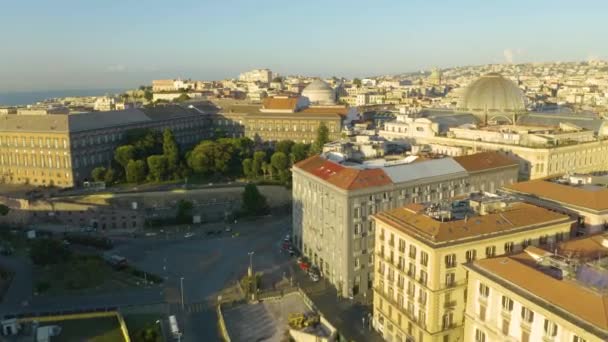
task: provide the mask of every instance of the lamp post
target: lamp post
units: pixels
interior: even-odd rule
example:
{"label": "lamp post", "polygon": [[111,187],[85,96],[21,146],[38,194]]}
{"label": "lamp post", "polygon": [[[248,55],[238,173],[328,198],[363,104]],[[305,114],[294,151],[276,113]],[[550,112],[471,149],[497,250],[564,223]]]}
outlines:
{"label": "lamp post", "polygon": [[252,258],[252,257],[254,253],[254,251],[249,252],[248,254],[250,258],[249,272],[248,272],[250,277],[254,276],[253,275]]}
{"label": "lamp post", "polygon": [[181,301],[182,311],[184,310],[184,294],[183,283],[184,277],[181,277],[180,280],[181,297]]}
{"label": "lamp post", "polygon": [[255,251],[252,251],[248,253],[248,254],[250,258],[249,272],[249,276],[252,286],[251,284],[252,290],[252,301],[255,297],[257,284],[256,283],[255,275],[253,271],[252,259],[254,252]]}

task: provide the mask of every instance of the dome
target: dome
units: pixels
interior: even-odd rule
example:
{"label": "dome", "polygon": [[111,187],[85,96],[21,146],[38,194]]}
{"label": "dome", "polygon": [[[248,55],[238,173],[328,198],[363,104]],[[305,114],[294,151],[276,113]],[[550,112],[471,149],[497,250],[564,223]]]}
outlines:
{"label": "dome", "polygon": [[497,73],[490,73],[480,77],[469,85],[466,89],[457,107],[464,111],[469,111],[475,113],[501,114],[521,112],[525,111],[525,103],[523,94],[516,84]]}
{"label": "dome", "polygon": [[336,98],[334,89],[325,82],[321,80],[315,80],[306,87],[304,89],[301,95],[307,98],[311,104],[331,105],[336,103]]}

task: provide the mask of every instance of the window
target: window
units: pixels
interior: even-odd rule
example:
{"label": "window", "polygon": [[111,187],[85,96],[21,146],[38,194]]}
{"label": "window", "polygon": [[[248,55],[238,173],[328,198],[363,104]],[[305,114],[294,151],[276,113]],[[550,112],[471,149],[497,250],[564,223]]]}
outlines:
{"label": "window", "polygon": [[454,254],[450,254],[445,256],[445,262],[446,268],[451,268],[456,266],[456,255]]}
{"label": "window", "polygon": [[509,253],[513,252],[514,247],[514,243],[512,242],[506,242],[504,246],[504,251],[505,253]]}
{"label": "window", "polygon": [[480,304],[479,309],[479,317],[481,321],[485,321],[486,315],[486,306],[482,304]]}
{"label": "window", "polygon": [[421,251],[420,256],[421,254],[421,259],[420,261],[423,266],[427,266],[428,264],[428,254],[425,252]]}
{"label": "window", "polygon": [[416,247],[414,245],[410,245],[409,250],[409,256],[410,258],[415,259],[416,257]]}
{"label": "window", "polygon": [[427,294],[425,290],[421,288],[419,290],[419,303],[422,305],[426,305],[427,299]]}
{"label": "window", "polygon": [[359,258],[354,258],[354,268],[357,269],[361,266],[360,265]]}
{"label": "window", "polygon": [[525,248],[531,245],[532,243],[532,239],[528,238],[529,239],[524,239],[522,242],[522,247]]}
{"label": "window", "polygon": [[558,329],[557,324],[547,319],[545,319],[544,324],[544,331],[546,336],[551,337],[555,337],[557,334]]}
{"label": "window", "polygon": [[502,307],[504,311],[509,311],[509,312],[513,310],[513,300],[508,297],[504,296],[502,296]]}
{"label": "window", "polygon": [[528,323],[532,323],[534,319],[534,312],[529,309],[525,307],[522,307],[521,314],[521,316],[522,320]]}
{"label": "window", "polygon": [[478,329],[476,329],[475,332],[475,341],[478,342],[485,342],[485,333]]}
{"label": "window", "polygon": [[510,324],[509,320],[503,318],[502,322],[502,326],[501,328],[503,335],[509,336],[509,324]]}
{"label": "window", "polygon": [[523,332],[522,330],[522,333],[521,342],[529,342],[530,338],[530,334],[529,332],[524,330]]}
{"label": "window", "polygon": [[573,335],[573,341],[571,342],[586,342],[586,340],[580,337],[575,335],[574,337]]}
{"label": "window", "polygon": [[452,326],[453,322],[453,313],[451,312],[447,313],[445,313],[442,318],[442,323],[443,329],[448,329]]}
{"label": "window", "polygon": [[408,274],[408,276],[413,277],[415,277],[416,269],[415,265],[413,263],[409,263]]}
{"label": "window", "polygon": [[470,262],[475,260],[476,258],[476,250],[468,250],[466,253],[466,258],[467,262]]}
{"label": "window", "polygon": [[356,235],[360,234],[361,230],[361,225],[362,224],[358,223],[354,225],[354,234]]}
{"label": "window", "polygon": [[487,246],[486,249],[485,254],[486,252],[486,257],[491,257],[495,256],[496,251],[496,247],[494,246]]}
{"label": "window", "polygon": [[482,296],[487,298],[489,296],[490,288],[486,285],[482,283],[480,283],[479,288],[479,294]]}
{"label": "window", "polygon": [[404,240],[403,239],[399,239],[399,247],[398,245],[399,252],[404,253],[405,251],[406,244]]}
{"label": "window", "polygon": [[354,208],[354,218],[357,219],[361,217],[361,208],[357,207],[358,208]]}
{"label": "window", "polygon": [[428,277],[427,273],[423,270],[421,270],[420,273],[420,283],[426,286]]}
{"label": "window", "polygon": [[454,286],[455,284],[455,273],[451,272],[449,273],[447,273],[445,277],[446,286],[449,287]]}

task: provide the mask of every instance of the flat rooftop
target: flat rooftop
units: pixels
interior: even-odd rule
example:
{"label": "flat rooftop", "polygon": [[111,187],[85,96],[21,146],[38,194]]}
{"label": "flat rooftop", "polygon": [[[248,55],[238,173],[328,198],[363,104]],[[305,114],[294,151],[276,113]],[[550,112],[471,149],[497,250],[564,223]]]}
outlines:
{"label": "flat rooftop", "polygon": [[[574,222],[570,217],[538,206],[520,202],[514,202],[499,206],[492,207],[491,211],[483,214],[479,212],[471,214],[468,210],[465,215],[453,216],[443,219],[441,215],[435,215],[430,211],[428,206],[420,204],[410,204],[403,207],[379,213],[373,216],[378,220],[411,236],[415,236],[420,241],[433,246],[465,242],[476,239],[481,239],[489,235],[496,235],[510,233],[515,231],[561,223]],[[438,207],[436,211],[442,211]]]}
{"label": "flat rooftop", "polygon": [[534,197],[559,203],[564,205],[577,207],[595,211],[603,211],[608,210],[608,188],[590,185],[582,186],[576,184],[562,183],[544,179],[537,179],[513,184],[503,187],[508,192]]}

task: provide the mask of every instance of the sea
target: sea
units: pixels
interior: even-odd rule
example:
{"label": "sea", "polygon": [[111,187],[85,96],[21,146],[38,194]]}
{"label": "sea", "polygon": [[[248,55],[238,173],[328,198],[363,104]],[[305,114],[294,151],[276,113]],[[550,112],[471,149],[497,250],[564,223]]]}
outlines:
{"label": "sea", "polygon": [[68,97],[102,96],[108,94],[119,94],[125,91],[125,89],[79,89],[75,90],[55,90],[41,91],[0,93],[0,106],[12,106],[32,104],[48,99]]}

